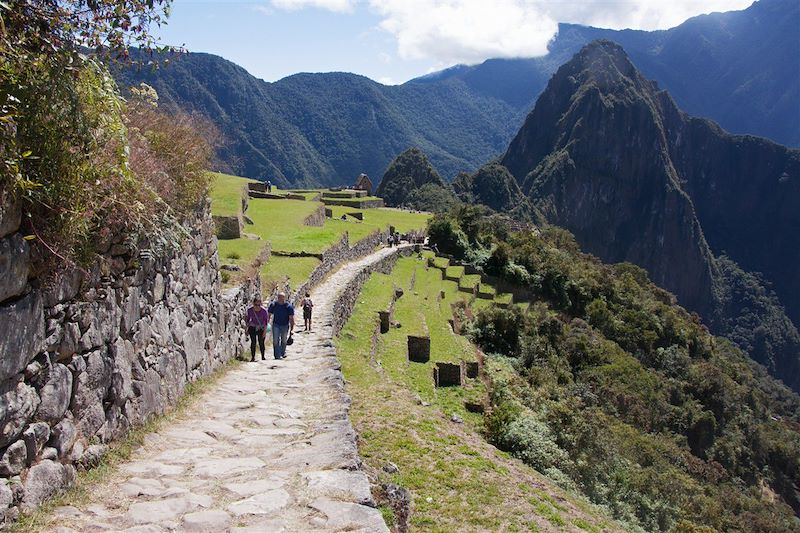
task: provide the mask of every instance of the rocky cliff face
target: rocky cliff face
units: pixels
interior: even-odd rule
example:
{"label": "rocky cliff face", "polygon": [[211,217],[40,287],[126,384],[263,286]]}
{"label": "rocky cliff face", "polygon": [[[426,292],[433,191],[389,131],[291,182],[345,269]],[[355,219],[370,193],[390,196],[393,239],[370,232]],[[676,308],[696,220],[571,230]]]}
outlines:
{"label": "rocky cliff face", "polygon": [[479,203],[487,206],[496,211],[516,215],[521,218],[530,218],[531,211],[528,200],[521,190],[513,175],[504,167],[497,163],[488,163],[473,174],[462,173],[452,183],[453,190],[460,200],[469,203]]}
{"label": "rocky cliff face", "polygon": [[210,216],[205,212],[182,228],[174,227],[175,246],[162,248],[157,241],[115,242],[90,270],[75,269],[64,272],[57,282],[46,284],[31,276],[28,246],[20,231],[19,210],[5,200],[0,204],[0,413],[0,478],[0,518],[11,519],[20,511],[34,508],[74,481],[76,468],[92,467],[105,453],[105,443],[125,435],[128,430],[174,405],[186,385],[220,366],[240,351],[244,341],[241,325],[248,298],[258,285],[220,291],[216,240]]}
{"label": "rocky cliff face", "polygon": [[376,191],[376,195],[382,197],[388,206],[399,206],[403,204],[409,194],[414,190],[418,189],[424,185],[429,184],[443,188],[447,188],[444,181],[432,166],[423,152],[417,148],[410,148],[396,157],[388,167]]}
{"label": "rocky cliff face", "polygon": [[[675,293],[681,304],[704,315],[713,324],[721,324],[733,310],[721,311],[720,295],[727,290],[714,256],[724,253],[747,269],[762,272],[792,316],[797,316],[800,296],[797,265],[800,258],[800,165],[800,153],[758,138],[727,135],[710,121],[686,117],[667,94],[639,73],[620,46],[608,41],[597,41],[583,48],[572,60],[559,69],[501,160],[517,179],[523,191],[548,221],[573,231],[583,248],[609,262],[629,261],[647,269],[653,281]],[[799,353],[788,348],[774,360],[773,371],[778,375],[796,375]],[[800,338],[792,324],[785,322],[777,335],[789,338],[775,343],[787,347]],[[757,290],[769,292],[762,284]]]}

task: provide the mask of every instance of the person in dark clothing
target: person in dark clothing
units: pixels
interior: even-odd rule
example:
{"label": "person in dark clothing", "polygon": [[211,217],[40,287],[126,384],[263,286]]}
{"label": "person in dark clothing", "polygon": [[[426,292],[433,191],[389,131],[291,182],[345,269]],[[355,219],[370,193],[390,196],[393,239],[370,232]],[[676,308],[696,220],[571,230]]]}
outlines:
{"label": "person in dark clothing", "polygon": [[309,293],[306,293],[302,303],[303,310],[304,326],[304,331],[311,331],[312,316],[312,312],[314,305]]}
{"label": "person in dark clothing", "polygon": [[247,328],[251,343],[251,362],[255,362],[256,344],[259,346],[262,360],[265,360],[265,340],[269,316],[267,310],[262,307],[262,301],[260,296],[256,296],[253,301],[253,305],[247,311]]}
{"label": "person in dark clothing", "polygon": [[286,301],[286,296],[284,292],[278,293],[277,300],[272,302],[267,309],[268,317],[268,321],[271,317],[272,323],[273,351],[275,359],[282,359],[286,357],[286,348],[288,338],[293,330],[295,325],[294,318],[294,309],[292,305]]}

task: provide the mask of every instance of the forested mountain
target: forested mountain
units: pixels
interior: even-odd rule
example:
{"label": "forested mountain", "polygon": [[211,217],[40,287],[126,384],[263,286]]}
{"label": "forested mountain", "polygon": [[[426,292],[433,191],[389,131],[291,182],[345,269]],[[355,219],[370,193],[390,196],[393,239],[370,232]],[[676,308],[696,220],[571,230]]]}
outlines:
{"label": "forested mountain", "polygon": [[388,167],[376,191],[376,195],[383,198],[388,206],[402,206],[410,193],[425,186],[429,186],[446,189],[445,183],[430,163],[426,155],[417,148],[410,148],[397,156]]}
{"label": "forested mountain", "polygon": [[[620,46],[607,40],[588,44],[555,74],[501,160],[516,178],[523,193],[531,199],[535,208],[547,221],[572,231],[585,250],[609,262],[629,261],[645,268],[656,283],[675,293],[680,304],[701,314],[717,333],[734,337],[750,354],[793,388],[800,389],[800,337],[795,326],[800,316],[800,189],[800,150],[789,149],[758,137],[729,135],[712,122],[691,117],[680,111],[668,93],[641,75]],[[784,314],[781,304],[785,306],[794,324]],[[760,272],[763,278],[742,271]]]}
{"label": "forested mountain", "polygon": [[233,63],[209,54],[189,53],[175,57],[161,69],[129,69],[115,73],[120,85],[126,87],[143,82],[153,86],[160,96],[161,105],[172,106],[207,116],[217,125],[226,138],[228,144],[221,150],[220,158],[229,171],[281,184],[350,184],[361,171],[379,177],[393,158],[411,145],[425,150],[434,165],[447,176],[455,175],[459,170],[473,168],[502,151],[518,125],[518,113],[506,104],[490,97],[478,96],[458,80],[447,80],[432,86],[413,85],[385,86],[361,76],[345,73],[297,74],[273,83],[267,83],[254,77]]}
{"label": "forested mountain", "polygon": [[647,78],[655,80],[672,95],[679,107],[692,115],[712,119],[731,133],[747,133],[766,137],[787,146],[800,146],[800,62],[796,59],[800,46],[800,4],[794,0],[759,0],[745,10],[697,16],[672,29],[662,31],[612,30],[560,23],[558,34],[549,46],[549,54],[541,58],[519,59],[492,59],[473,67],[460,66],[414,80],[409,83],[429,83],[458,78],[479,95],[496,98],[517,109],[531,107],[553,73],[583,46],[593,40],[606,39],[620,44]]}
{"label": "forested mountain", "polygon": [[435,215],[428,227],[431,240],[438,248],[501,279],[531,300],[529,305],[472,309],[455,306],[462,328],[484,351],[492,408],[486,418],[486,435],[495,443],[565,487],[578,491],[609,511],[629,531],[666,532],[800,532],[797,514],[800,510],[800,424],[800,398],[763,371],[727,340],[712,336],[697,317],[674,303],[670,294],[653,284],[642,269],[628,263],[610,265],[582,252],[569,232],[551,225],[536,231],[512,231],[500,216],[482,216],[481,208],[463,206],[448,213]]}
{"label": "forested mountain", "polygon": [[449,181],[460,171],[473,171],[503,151],[554,71],[586,43],[600,37],[620,42],[648,78],[655,79],[673,94],[679,105],[694,115],[710,117],[732,132],[763,135],[785,144],[800,146],[800,63],[795,59],[800,42],[800,4],[794,0],[761,0],[746,10],[696,17],[671,30],[651,32],[609,30],[562,24],[545,57],[529,59],[494,59],[477,66],[459,66],[396,86],[385,86],[361,76],[345,73],[299,74],[268,84],[222,58],[206,54],[185,53],[157,71],[129,69],[116,74],[121,86],[126,87],[144,81],[156,88],[164,105],[199,112],[216,123],[229,141],[218,155],[229,171],[282,184],[347,184],[361,172],[381,176],[394,156],[412,145],[425,150],[435,168]]}

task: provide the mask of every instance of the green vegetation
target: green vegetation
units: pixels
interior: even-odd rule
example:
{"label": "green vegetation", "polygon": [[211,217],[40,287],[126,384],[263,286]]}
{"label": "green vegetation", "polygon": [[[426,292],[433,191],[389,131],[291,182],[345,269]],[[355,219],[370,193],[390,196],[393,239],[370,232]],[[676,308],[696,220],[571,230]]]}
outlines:
{"label": "green vegetation", "polygon": [[[328,207],[333,211],[334,219],[327,218],[322,227],[304,225],[304,219],[324,207],[322,203],[308,199],[321,195],[319,190],[301,192],[308,200],[270,199],[250,199],[246,215],[254,224],[245,224],[244,231],[247,235],[239,239],[219,240],[219,256],[222,263],[238,265],[247,273],[260,256],[266,244],[270,242],[272,251],[298,253],[320,254],[348,233],[351,246],[376,231],[387,229],[391,225],[401,232],[423,229],[431,216],[426,213],[415,213],[391,208],[358,209],[342,206]],[[317,257],[299,257],[293,258],[272,256],[258,268],[266,287],[288,282],[295,287],[302,283],[319,263]],[[230,216],[240,212],[242,190],[251,179],[217,173],[213,173],[213,185],[210,192],[212,203],[212,214]],[[363,215],[363,222],[351,217],[346,220],[340,220],[341,215],[357,211]],[[233,284],[238,281],[237,276],[228,276],[227,283]]]}
{"label": "green vegetation", "polygon": [[260,273],[263,287],[268,290],[274,286],[284,286],[288,283],[295,288],[299,286],[307,280],[314,269],[320,264],[320,260],[315,257],[295,257],[277,256],[273,255],[269,259],[260,269]]}
{"label": "green vegetation", "polygon": [[62,2],[0,2],[0,198],[4,203],[13,199],[21,204],[25,230],[34,248],[35,271],[49,275],[65,264],[88,264],[114,240],[143,233],[159,233],[164,244],[178,244],[180,232],[175,231],[175,221],[187,215],[205,197],[207,182],[205,171],[212,148],[197,130],[198,123],[181,112],[168,116],[158,111],[156,95],[148,88],[134,90],[129,101],[123,101],[106,67],[82,48],[103,50],[109,58],[125,58],[129,44],[140,44],[149,49],[154,43],[148,29],[163,22],[169,1],[114,0],[95,2],[69,0]]}
{"label": "green vegetation", "polygon": [[485,165],[472,175],[465,173],[460,173],[452,183],[455,193],[462,202],[473,204],[483,204],[496,211],[510,214],[514,219],[529,220],[534,212],[528,200],[522,192],[514,176],[503,166],[495,161]]}
{"label": "green vegetation", "polygon": [[696,317],[672,303],[672,296],[652,284],[643,270],[630,264],[606,265],[580,251],[572,236],[563,230],[548,227],[539,234],[528,232],[513,233],[474,217],[475,209],[463,209],[449,215],[438,215],[431,221],[440,249],[446,243],[459,243],[461,256],[475,258],[479,268],[528,289],[535,297],[526,315],[516,305],[503,310],[493,306],[480,310],[465,330],[489,355],[486,374],[492,378],[492,411],[485,424],[491,440],[565,487],[574,487],[633,527],[651,531],[697,531],[701,526],[720,531],[800,531],[790,503],[794,502],[794,488],[800,479],[800,398],[765,373],[727,340],[711,336]]}
{"label": "green vegetation", "polygon": [[[405,336],[425,328],[430,332],[432,361],[476,360],[475,349],[466,339],[453,334],[447,322],[454,304],[463,305],[467,296],[458,292],[456,282],[442,280],[440,271],[427,265],[426,258],[411,257],[399,260],[391,275],[373,274],[366,284],[353,313],[337,340],[337,350],[353,403],[350,415],[359,436],[360,454],[379,483],[397,484],[411,491],[413,511],[410,521],[411,530],[422,532],[462,531],[537,531],[553,524],[581,523],[590,528],[615,530],[610,521],[581,500],[558,488],[538,473],[487,444],[478,432],[482,424],[481,415],[467,412],[463,405],[464,400],[481,401],[485,393],[481,382],[471,380],[467,387],[433,388],[431,364],[408,363]],[[379,336],[374,351],[370,349],[377,325],[377,311],[389,309],[395,287],[401,287],[405,293],[396,301],[394,319],[402,324]],[[383,504],[382,509],[389,525],[396,519],[391,509]],[[388,462],[396,463],[399,472],[389,474],[381,468]],[[453,423],[450,418],[454,413],[463,418],[464,424]],[[444,300],[437,298],[441,290],[445,292]]]}
{"label": "green vegetation", "polygon": [[445,183],[430,163],[424,153],[419,148],[410,148],[399,155],[393,160],[387,169],[375,193],[382,197],[388,206],[404,206],[408,194],[428,183],[441,188],[446,188]]}

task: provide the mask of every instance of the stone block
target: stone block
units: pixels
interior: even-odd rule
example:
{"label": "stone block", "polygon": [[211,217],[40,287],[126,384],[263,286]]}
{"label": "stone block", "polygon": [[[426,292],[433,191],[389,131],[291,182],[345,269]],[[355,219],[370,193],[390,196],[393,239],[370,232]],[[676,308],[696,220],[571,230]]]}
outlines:
{"label": "stone block", "polygon": [[38,291],[32,291],[27,295],[7,305],[0,306],[0,382],[7,380],[25,369],[25,368],[43,348],[45,328],[42,300]]}
{"label": "stone block", "polygon": [[35,419],[50,423],[56,423],[63,417],[69,405],[72,393],[73,377],[71,372],[63,365],[55,362],[49,370],[47,379],[40,390],[39,394],[41,401],[35,415]]}
{"label": "stone block", "polygon": [[20,233],[15,233],[6,238],[0,239],[0,302],[22,294],[26,289],[30,265],[30,253],[28,245]]}
{"label": "stone block", "polygon": [[0,196],[0,238],[4,237],[18,230],[21,224],[21,219],[22,211],[20,202],[11,200],[5,193]]}
{"label": "stone block", "polygon": [[407,339],[408,355],[408,361],[423,363],[430,361],[430,337],[426,336],[415,336],[409,335]]}
{"label": "stone block", "polygon": [[464,373],[464,368],[462,364],[458,363],[437,362],[433,370],[434,376],[434,382],[436,387],[455,386],[462,386],[465,380]]}
{"label": "stone block", "polygon": [[75,479],[75,468],[70,465],[63,465],[54,461],[45,460],[30,469],[24,483],[25,492],[21,507],[26,511],[33,510],[45,501],[73,484]]}
{"label": "stone block", "polygon": [[348,212],[347,215],[349,217],[355,218],[355,219],[363,221],[363,212]]}
{"label": "stone block", "polygon": [[183,339],[184,350],[186,358],[186,362],[188,370],[192,370],[200,365],[206,357],[207,353],[205,345],[205,328],[203,323],[197,322],[187,331]]}
{"label": "stone block", "polygon": [[464,362],[465,369],[465,373],[467,378],[474,379],[478,377],[479,373],[479,362]]}
{"label": "stone block", "polygon": [[4,384],[4,390],[0,397],[0,448],[7,446],[20,436],[38,407],[40,400],[34,389],[22,381],[12,385]]}
{"label": "stone block", "polygon": [[331,208],[326,208],[328,207],[324,208],[325,213],[325,217],[330,218],[334,217],[333,216],[333,213]]}
{"label": "stone block", "polygon": [[60,303],[66,302],[76,297],[79,292],[85,276],[82,270],[76,268],[68,269],[59,273],[57,279],[47,286],[42,288],[42,293],[43,303],[45,307],[52,307]]}
{"label": "stone block", "polygon": [[7,477],[14,476],[20,473],[26,464],[28,454],[26,446],[22,440],[18,440],[9,446],[5,451],[0,459],[0,476]]}
{"label": "stone block", "polygon": [[219,216],[215,215],[213,219],[215,226],[217,238],[221,240],[236,239],[241,237],[242,229],[242,222],[239,216]]}
{"label": "stone block", "polygon": [[29,464],[33,462],[41,451],[49,439],[50,435],[50,425],[44,422],[37,422],[30,425],[23,433],[23,440],[26,447],[27,461]]}
{"label": "stone block", "polygon": [[55,449],[59,457],[64,457],[71,451],[74,444],[78,437],[78,430],[72,420],[68,419],[64,419],[52,428],[48,446]]}
{"label": "stone block", "polygon": [[390,315],[389,311],[379,311],[380,325],[380,331],[383,335],[389,331],[391,325],[390,322]]}

